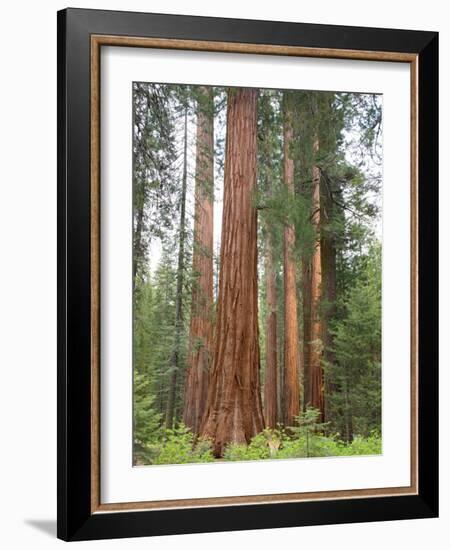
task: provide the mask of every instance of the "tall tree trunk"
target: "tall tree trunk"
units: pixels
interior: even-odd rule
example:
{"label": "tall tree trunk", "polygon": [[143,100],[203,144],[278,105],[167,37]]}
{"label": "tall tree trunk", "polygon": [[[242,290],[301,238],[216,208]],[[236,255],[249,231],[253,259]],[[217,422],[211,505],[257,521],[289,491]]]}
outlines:
{"label": "tall tree trunk", "polygon": [[266,304],[267,308],[266,327],[266,363],[264,393],[264,410],[266,426],[270,428],[275,428],[277,424],[277,365],[277,305],[276,282],[276,275],[273,263],[273,253],[270,234],[268,230],[266,241]]}
{"label": "tall tree trunk", "polygon": [[312,221],[315,232],[315,241],[311,265],[311,322],[310,373],[310,402],[311,406],[319,410],[320,414],[319,421],[323,421],[324,409],[324,378],[322,361],[323,357],[323,333],[321,317],[322,285],[321,244],[320,234],[321,226],[320,170],[316,163],[316,157],[319,150],[319,140],[317,134],[313,144],[314,164],[312,170]]}
{"label": "tall tree trunk", "polygon": [[307,254],[304,254],[302,260],[302,290],[303,336],[303,357],[304,379],[304,406],[310,405],[311,401],[310,373],[311,359],[311,258],[309,258]]}
{"label": "tall tree trunk", "polygon": [[[277,349],[278,365],[284,365],[284,300],[280,300],[278,305],[280,312],[277,321],[277,340],[278,338]],[[284,401],[283,397],[284,379],[284,368],[278,368],[278,395],[277,399],[278,403],[278,414],[277,418],[279,422],[284,422]],[[279,296],[283,296],[284,292],[283,287],[284,283],[280,274],[277,278],[277,291]]]}
{"label": "tall tree trunk", "polygon": [[[323,353],[325,364],[333,365],[335,359],[332,349],[332,335],[330,331],[330,321],[333,317],[335,313],[336,303],[336,250],[335,235],[329,227],[334,215],[333,201],[330,194],[331,190],[324,188],[321,195],[322,199],[322,209],[321,218],[322,229],[325,228],[322,232],[321,243],[321,259],[322,279],[323,295],[322,322],[323,344],[324,348]],[[335,389],[329,376],[325,376],[325,395],[329,395]],[[327,415],[326,400],[325,398],[324,420],[327,421]]]}
{"label": "tall tree trunk", "polygon": [[177,378],[180,365],[180,350],[183,319],[183,298],[182,300],[184,274],[186,223],[185,217],[187,177],[187,107],[184,114],[184,140],[183,161],[182,184],[180,203],[179,247],[178,252],[178,259],[176,285],[175,310],[175,329],[173,349],[171,360],[171,372],[168,398],[166,414],[166,428],[172,428],[174,419],[175,403],[177,392]]}
{"label": "tall tree trunk", "polygon": [[[300,410],[300,402],[299,379],[300,374],[299,355],[299,340],[297,309],[296,284],[296,267],[293,255],[295,244],[295,230],[293,225],[287,224],[284,230],[284,317],[285,323],[284,336],[284,421],[287,426],[293,425]],[[284,97],[284,181],[289,193],[294,194],[294,163],[291,152],[293,139],[292,112],[289,102],[289,98]]]}
{"label": "tall tree trunk", "polygon": [[198,433],[206,404],[212,348],[213,332],[213,206],[214,184],[214,141],[213,92],[212,88],[202,88],[198,104],[197,121],[194,233],[193,266],[194,280],[192,294],[189,342],[188,365],[189,365],[186,379],[183,421],[194,433]]}
{"label": "tall tree trunk", "polygon": [[225,158],[223,211],[219,288],[215,344],[207,406],[201,432],[202,436],[212,439],[214,455],[220,458],[226,445],[232,442],[246,443],[264,428],[259,376],[260,361],[258,335],[257,264],[257,213],[253,203],[256,184],[257,152],[257,114],[258,90],[242,88],[228,92],[226,153]]}

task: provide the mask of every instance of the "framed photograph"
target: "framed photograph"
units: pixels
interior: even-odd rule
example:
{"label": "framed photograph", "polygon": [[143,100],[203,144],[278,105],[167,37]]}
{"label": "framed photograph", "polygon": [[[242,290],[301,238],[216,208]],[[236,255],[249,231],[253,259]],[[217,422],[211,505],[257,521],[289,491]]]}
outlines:
{"label": "framed photograph", "polygon": [[429,32],[74,9],[58,12],[58,535],[64,541],[432,517],[438,515],[437,206],[438,184],[438,34]]}

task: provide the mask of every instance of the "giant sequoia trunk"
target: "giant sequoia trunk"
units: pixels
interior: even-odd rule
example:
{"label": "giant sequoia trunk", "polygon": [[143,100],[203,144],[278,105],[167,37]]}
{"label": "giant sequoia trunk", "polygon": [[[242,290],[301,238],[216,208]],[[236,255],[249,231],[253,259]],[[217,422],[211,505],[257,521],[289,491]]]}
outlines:
{"label": "giant sequoia trunk", "polygon": [[[311,264],[311,315],[310,334],[311,338],[310,353],[309,383],[310,405],[320,411],[320,417],[319,421],[323,421],[324,411],[324,378],[322,361],[323,355],[323,331],[321,317],[322,283],[321,243],[320,234],[321,212],[320,171],[315,160],[312,171],[313,180],[312,185],[312,220],[315,231],[315,240],[313,254]],[[319,141],[317,136],[315,137],[313,148],[314,157],[316,157],[319,149]]]}
{"label": "giant sequoia trunk", "polygon": [[180,215],[179,232],[178,255],[176,285],[175,312],[175,329],[173,349],[171,359],[171,372],[166,413],[166,427],[172,429],[173,425],[178,384],[178,376],[180,365],[180,353],[181,339],[183,327],[183,284],[185,264],[186,212],[187,167],[187,108],[184,115],[184,138],[183,163],[182,184],[180,202]]}
{"label": "giant sequoia trunk", "polygon": [[206,404],[212,348],[213,328],[213,209],[214,174],[213,109],[213,90],[209,88],[202,88],[197,110],[197,125],[194,232],[193,267],[194,279],[192,293],[188,361],[189,366],[186,379],[183,421],[194,433],[198,433]]}
{"label": "giant sequoia trunk", "polygon": [[[284,421],[287,426],[293,425],[300,410],[299,371],[299,340],[297,309],[296,282],[296,265],[293,256],[295,244],[295,230],[293,225],[287,224],[284,230],[284,298],[285,302],[284,313],[285,324],[284,329]],[[285,98],[284,113],[284,181],[289,193],[294,194],[294,163],[291,152],[293,139],[292,114],[288,98]]]}
{"label": "giant sequoia trunk", "polygon": [[266,426],[270,428],[275,428],[277,424],[277,410],[278,406],[277,399],[277,332],[277,305],[276,282],[276,274],[274,268],[273,252],[271,242],[270,234],[268,230],[266,245],[266,304],[267,308],[266,327],[266,363],[264,393],[264,411]]}
{"label": "giant sequoia trunk", "polygon": [[214,455],[220,458],[226,445],[232,442],[246,443],[264,428],[259,376],[260,359],[258,337],[257,290],[257,214],[253,202],[256,183],[257,151],[257,111],[258,91],[254,89],[236,89],[228,93],[226,150],[225,159],[223,212],[219,287],[215,344],[207,406],[200,435],[212,439]]}

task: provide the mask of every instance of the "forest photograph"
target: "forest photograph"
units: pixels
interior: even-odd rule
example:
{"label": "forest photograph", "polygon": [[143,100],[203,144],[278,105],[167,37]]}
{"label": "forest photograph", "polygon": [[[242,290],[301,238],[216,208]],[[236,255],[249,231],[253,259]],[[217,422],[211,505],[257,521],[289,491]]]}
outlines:
{"label": "forest photograph", "polygon": [[132,264],[133,314],[133,466],[214,462],[378,455],[382,453],[382,98],[381,94],[304,90],[289,90],[134,82],[132,91],[133,139],[133,260]]}

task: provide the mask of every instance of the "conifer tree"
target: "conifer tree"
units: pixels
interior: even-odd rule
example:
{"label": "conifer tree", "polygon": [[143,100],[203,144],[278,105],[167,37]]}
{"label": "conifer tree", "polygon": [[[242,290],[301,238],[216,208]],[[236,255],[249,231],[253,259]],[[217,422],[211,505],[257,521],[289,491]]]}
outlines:
{"label": "conifer tree", "polygon": [[257,150],[257,115],[258,89],[237,88],[228,91],[227,120],[227,131],[225,161],[222,233],[216,335],[207,406],[201,431],[201,435],[212,440],[214,455],[220,457],[228,443],[248,443],[252,437],[261,432],[264,427],[259,375],[260,361],[258,336],[257,269],[257,214],[254,202],[254,194],[256,190]]}
{"label": "conifer tree", "polygon": [[193,260],[192,264],[193,276],[188,359],[189,363],[185,387],[183,421],[194,433],[198,433],[206,404],[213,340],[213,309],[214,305],[213,284],[213,214],[214,192],[214,109],[213,88],[200,87],[198,95],[197,104],[197,123],[194,228]]}

